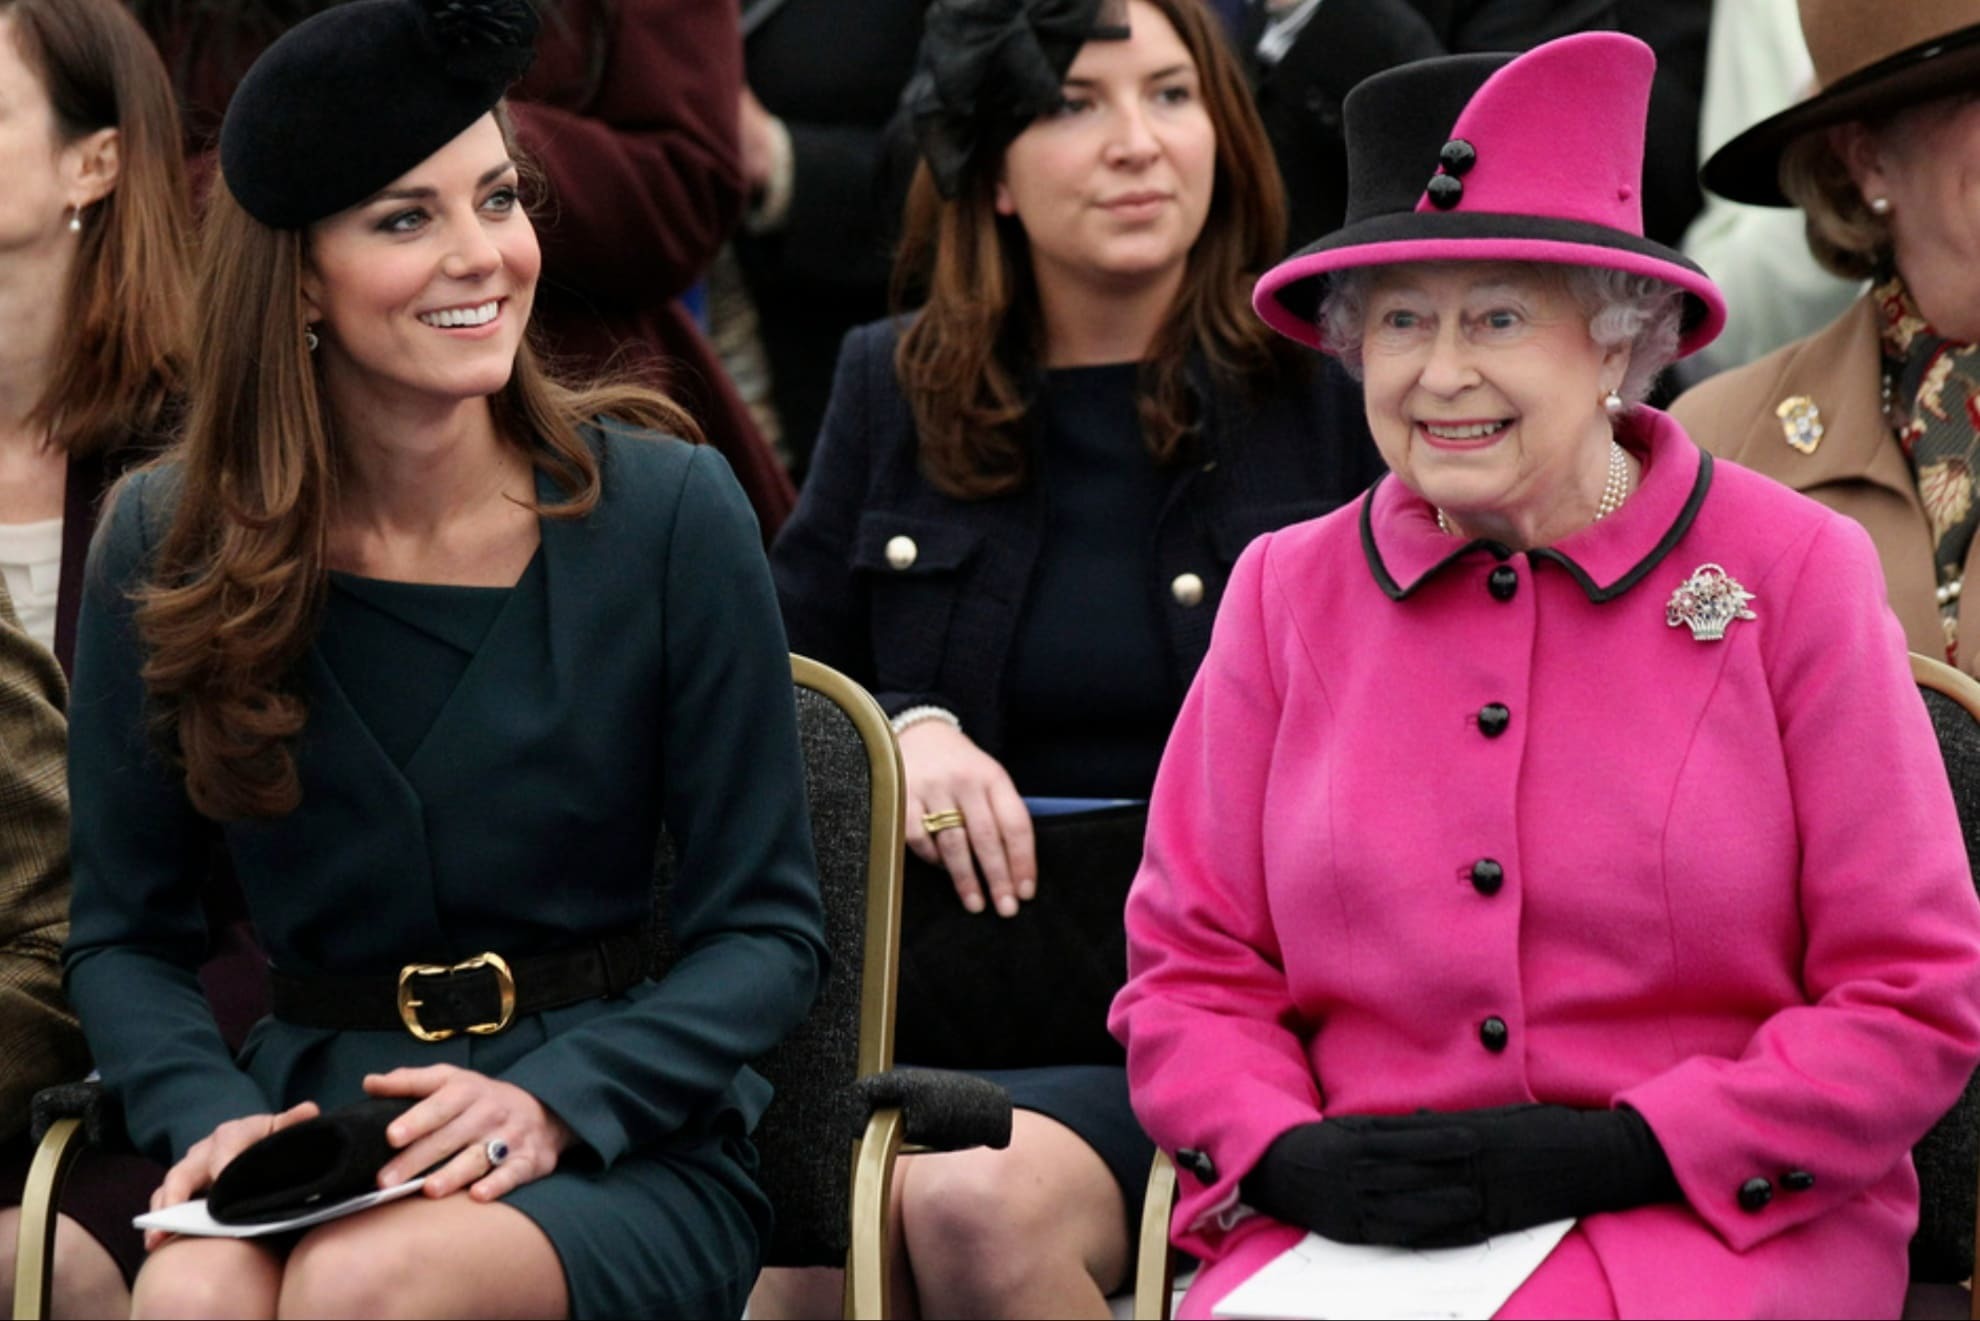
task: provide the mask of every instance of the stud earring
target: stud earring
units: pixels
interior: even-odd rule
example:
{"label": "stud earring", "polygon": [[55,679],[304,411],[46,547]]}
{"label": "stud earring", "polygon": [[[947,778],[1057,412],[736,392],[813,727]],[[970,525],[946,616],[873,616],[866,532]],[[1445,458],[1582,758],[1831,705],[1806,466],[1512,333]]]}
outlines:
{"label": "stud earring", "polygon": [[1878,195],[1867,200],[1867,206],[1874,215],[1881,217],[1887,217],[1891,214],[1892,208],[1891,200],[1886,196]]}
{"label": "stud earring", "polygon": [[320,344],[320,339],[313,327],[306,326],[304,332],[304,341],[307,351],[312,353],[316,352]]}
{"label": "stud earring", "polygon": [[1602,404],[1606,412],[1612,415],[1618,414],[1623,411],[1625,404],[1617,388],[1611,388],[1603,397]]}
{"label": "stud earring", "polygon": [[71,206],[66,224],[67,229],[72,233],[80,233],[83,227],[80,207]]}

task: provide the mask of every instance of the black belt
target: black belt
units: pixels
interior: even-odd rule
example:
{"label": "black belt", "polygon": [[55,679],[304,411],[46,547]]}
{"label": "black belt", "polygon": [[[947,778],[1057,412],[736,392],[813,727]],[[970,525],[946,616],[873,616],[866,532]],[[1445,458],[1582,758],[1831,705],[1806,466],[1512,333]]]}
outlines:
{"label": "black belt", "polygon": [[452,965],[407,964],[398,973],[348,977],[299,977],[269,970],[273,1017],[292,1025],[333,1030],[404,1030],[423,1041],[441,1041],[461,1032],[483,1036],[504,1030],[518,1017],[595,998],[617,996],[647,977],[646,933],[634,930],[574,949],[509,961],[488,952]]}

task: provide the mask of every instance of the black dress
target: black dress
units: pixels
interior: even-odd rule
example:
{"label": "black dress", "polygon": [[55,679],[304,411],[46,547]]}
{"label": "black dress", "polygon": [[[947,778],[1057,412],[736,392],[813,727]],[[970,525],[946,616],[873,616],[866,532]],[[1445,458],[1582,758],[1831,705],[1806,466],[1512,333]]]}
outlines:
{"label": "black dress", "polygon": [[[1168,488],[1168,477],[1151,459],[1142,438],[1135,401],[1136,363],[1049,371],[1040,398],[1040,483],[1047,497],[1042,550],[1015,636],[1007,692],[1011,721],[1003,763],[1023,796],[1147,800],[1175,711],[1160,613],[1161,582],[1155,561],[1153,532]],[[1131,1213],[1138,1205],[1154,1151],[1130,1108],[1125,1069],[1114,1065],[1060,1065],[983,1072],[1006,1087],[1017,1107],[1042,1113],[1076,1132],[1108,1165]]]}

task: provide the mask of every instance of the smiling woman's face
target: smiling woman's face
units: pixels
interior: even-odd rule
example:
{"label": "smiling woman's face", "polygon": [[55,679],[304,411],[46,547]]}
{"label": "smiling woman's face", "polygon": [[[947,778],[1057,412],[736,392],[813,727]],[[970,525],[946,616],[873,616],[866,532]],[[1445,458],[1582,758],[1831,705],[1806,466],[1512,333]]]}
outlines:
{"label": "smiling woman's face", "polygon": [[1559,275],[1511,264],[1454,262],[1390,266],[1375,277],[1364,304],[1362,359],[1367,417],[1381,456],[1404,484],[1481,536],[1507,525],[1526,529],[1525,545],[1546,544],[1591,520],[1606,470],[1610,424],[1601,400],[1623,380],[1628,351],[1601,349],[1589,335],[1588,319]]}
{"label": "smiling woman's face", "polygon": [[497,122],[488,114],[370,200],[318,223],[309,230],[304,289],[308,315],[322,341],[318,354],[332,399],[342,404],[422,407],[489,395],[503,388],[511,375],[529,318],[541,262],[537,239],[518,197],[518,175]]}

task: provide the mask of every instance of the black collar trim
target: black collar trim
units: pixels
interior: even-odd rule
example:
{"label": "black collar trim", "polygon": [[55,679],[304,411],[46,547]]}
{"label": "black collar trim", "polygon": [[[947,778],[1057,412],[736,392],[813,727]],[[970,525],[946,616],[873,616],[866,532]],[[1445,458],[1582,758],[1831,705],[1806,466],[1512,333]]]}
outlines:
{"label": "black collar trim", "polygon": [[[1712,455],[1701,452],[1698,471],[1686,503],[1658,543],[1631,569],[1607,587],[1599,586],[1580,565],[1551,546],[1530,552],[1531,560],[1556,563],[1570,574],[1593,604],[1604,604],[1628,592],[1666,558],[1695,522],[1710,488],[1714,467]],[[1372,510],[1377,490],[1389,477],[1385,475],[1363,497],[1359,520],[1361,542],[1369,568],[1379,587],[1392,601],[1404,601],[1443,569],[1481,549],[1502,562],[1514,554],[1510,547],[1491,539],[1477,538],[1453,550],[1406,587],[1397,583],[1382,558],[1372,528]]]}

